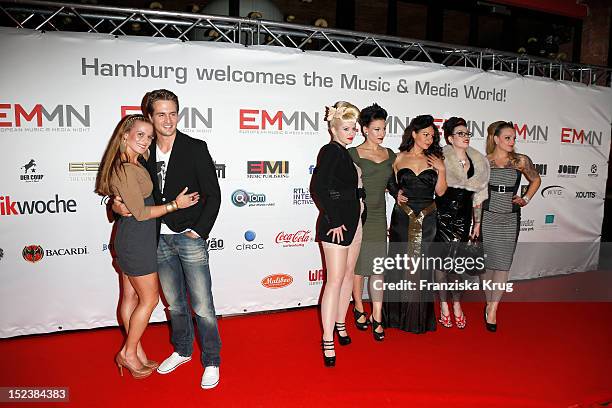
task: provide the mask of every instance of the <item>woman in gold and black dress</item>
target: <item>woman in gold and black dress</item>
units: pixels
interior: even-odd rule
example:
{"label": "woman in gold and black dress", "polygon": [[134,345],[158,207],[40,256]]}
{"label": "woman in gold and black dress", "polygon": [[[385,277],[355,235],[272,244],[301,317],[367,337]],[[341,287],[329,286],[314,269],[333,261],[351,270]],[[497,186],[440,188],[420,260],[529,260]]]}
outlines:
{"label": "woman in gold and black dress", "polygon": [[[434,241],[436,233],[436,207],[433,195],[443,195],[447,189],[442,150],[439,144],[440,136],[432,115],[419,115],[412,120],[404,133],[397,157],[393,166],[394,172],[388,186],[390,193],[396,197],[399,190],[408,201],[399,198],[394,207],[391,219],[389,239],[389,257],[409,255],[414,260],[427,253],[428,244]],[[436,324],[432,292],[419,289],[421,281],[431,282],[431,271],[426,268],[405,268],[406,265],[396,265],[395,269],[386,271],[385,280],[386,288],[384,293],[383,316],[384,327],[395,328],[415,333],[422,333],[435,330]],[[397,284],[410,284],[415,286],[397,288]],[[388,284],[396,284],[395,289]]]}

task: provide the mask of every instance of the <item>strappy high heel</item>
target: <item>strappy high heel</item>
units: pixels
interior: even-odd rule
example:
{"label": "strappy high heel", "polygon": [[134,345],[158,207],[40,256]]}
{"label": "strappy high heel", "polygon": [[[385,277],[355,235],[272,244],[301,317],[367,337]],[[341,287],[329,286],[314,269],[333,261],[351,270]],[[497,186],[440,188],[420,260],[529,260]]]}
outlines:
{"label": "strappy high heel", "polygon": [[342,336],[340,335],[340,331],[345,331],[346,333],[346,327],[345,323],[341,323],[335,322],[334,330],[335,330],[338,336],[338,338],[339,344],[343,346],[351,344],[351,339],[349,335],[348,337],[348,332],[346,336]]}
{"label": "strappy high heel", "polygon": [[[362,312],[359,311],[355,308],[353,308],[353,313],[356,327],[360,330],[364,331],[367,330],[369,321],[367,318],[367,314],[364,312],[366,311]],[[367,320],[364,322],[359,322],[359,318],[363,317]]]}
{"label": "strappy high heel", "polygon": [[325,355],[325,351],[334,351],[334,355],[335,354],[334,341],[332,340],[327,341],[322,339],[321,344],[323,353],[324,365],[327,367],[335,367],[336,357],[335,355],[331,357]]}
{"label": "strappy high heel", "polygon": [[372,327],[372,332],[373,336],[376,341],[383,341],[385,337],[385,334],[384,329],[382,332],[378,332],[375,330],[379,327],[382,327],[382,323],[377,321],[373,318],[373,315],[370,316],[370,320]]}

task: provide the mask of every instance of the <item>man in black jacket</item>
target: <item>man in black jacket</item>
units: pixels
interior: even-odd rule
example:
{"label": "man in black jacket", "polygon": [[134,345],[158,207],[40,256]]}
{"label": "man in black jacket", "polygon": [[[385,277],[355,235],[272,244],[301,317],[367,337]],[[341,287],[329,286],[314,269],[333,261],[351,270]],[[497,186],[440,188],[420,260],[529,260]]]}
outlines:
{"label": "man in black jacket", "polygon": [[145,164],[154,184],[153,195],[157,205],[169,204],[186,186],[189,192],[199,191],[201,200],[190,208],[170,213],[159,219],[158,227],[159,239],[157,254],[159,279],[168,304],[172,331],[171,340],[175,351],[162,362],[157,371],[161,374],[168,374],[182,364],[191,360],[194,333],[191,310],[188,304],[187,292],[196,318],[202,351],[201,360],[205,368],[200,387],[207,389],[214,388],[219,382],[220,349],[221,345],[212,294],[210,272],[208,262],[207,240],[220,208],[221,196],[214,163],[209,153],[205,142],[190,137],[177,130],[179,104],[177,96],[168,90],[160,89],[148,93],[143,104],[144,113],[152,121],[156,136],[156,146],[150,148],[150,155]]}

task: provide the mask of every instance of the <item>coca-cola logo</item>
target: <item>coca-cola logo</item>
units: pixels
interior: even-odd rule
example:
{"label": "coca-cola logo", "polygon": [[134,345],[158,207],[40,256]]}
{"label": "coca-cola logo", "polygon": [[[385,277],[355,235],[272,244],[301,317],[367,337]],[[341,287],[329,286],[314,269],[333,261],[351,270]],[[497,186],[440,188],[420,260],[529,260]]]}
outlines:
{"label": "coca-cola logo", "polygon": [[297,232],[291,233],[287,233],[283,231],[279,232],[276,237],[275,242],[282,245],[284,247],[295,247],[299,246],[303,247],[306,243],[312,241],[311,234],[311,230],[298,230]]}
{"label": "coca-cola logo", "polygon": [[262,279],[261,284],[265,287],[271,289],[276,289],[285,287],[289,285],[293,282],[293,277],[289,275],[285,274],[275,274],[273,275],[269,275]]}

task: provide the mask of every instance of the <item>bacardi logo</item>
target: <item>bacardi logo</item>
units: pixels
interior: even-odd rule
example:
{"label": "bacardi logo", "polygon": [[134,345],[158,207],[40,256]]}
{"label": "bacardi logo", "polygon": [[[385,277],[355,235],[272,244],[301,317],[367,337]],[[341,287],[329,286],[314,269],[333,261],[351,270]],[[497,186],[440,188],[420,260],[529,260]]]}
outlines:
{"label": "bacardi logo", "polygon": [[28,262],[35,263],[41,260],[44,256],[44,252],[43,248],[39,245],[28,245],[23,248],[22,253],[23,259]]}

